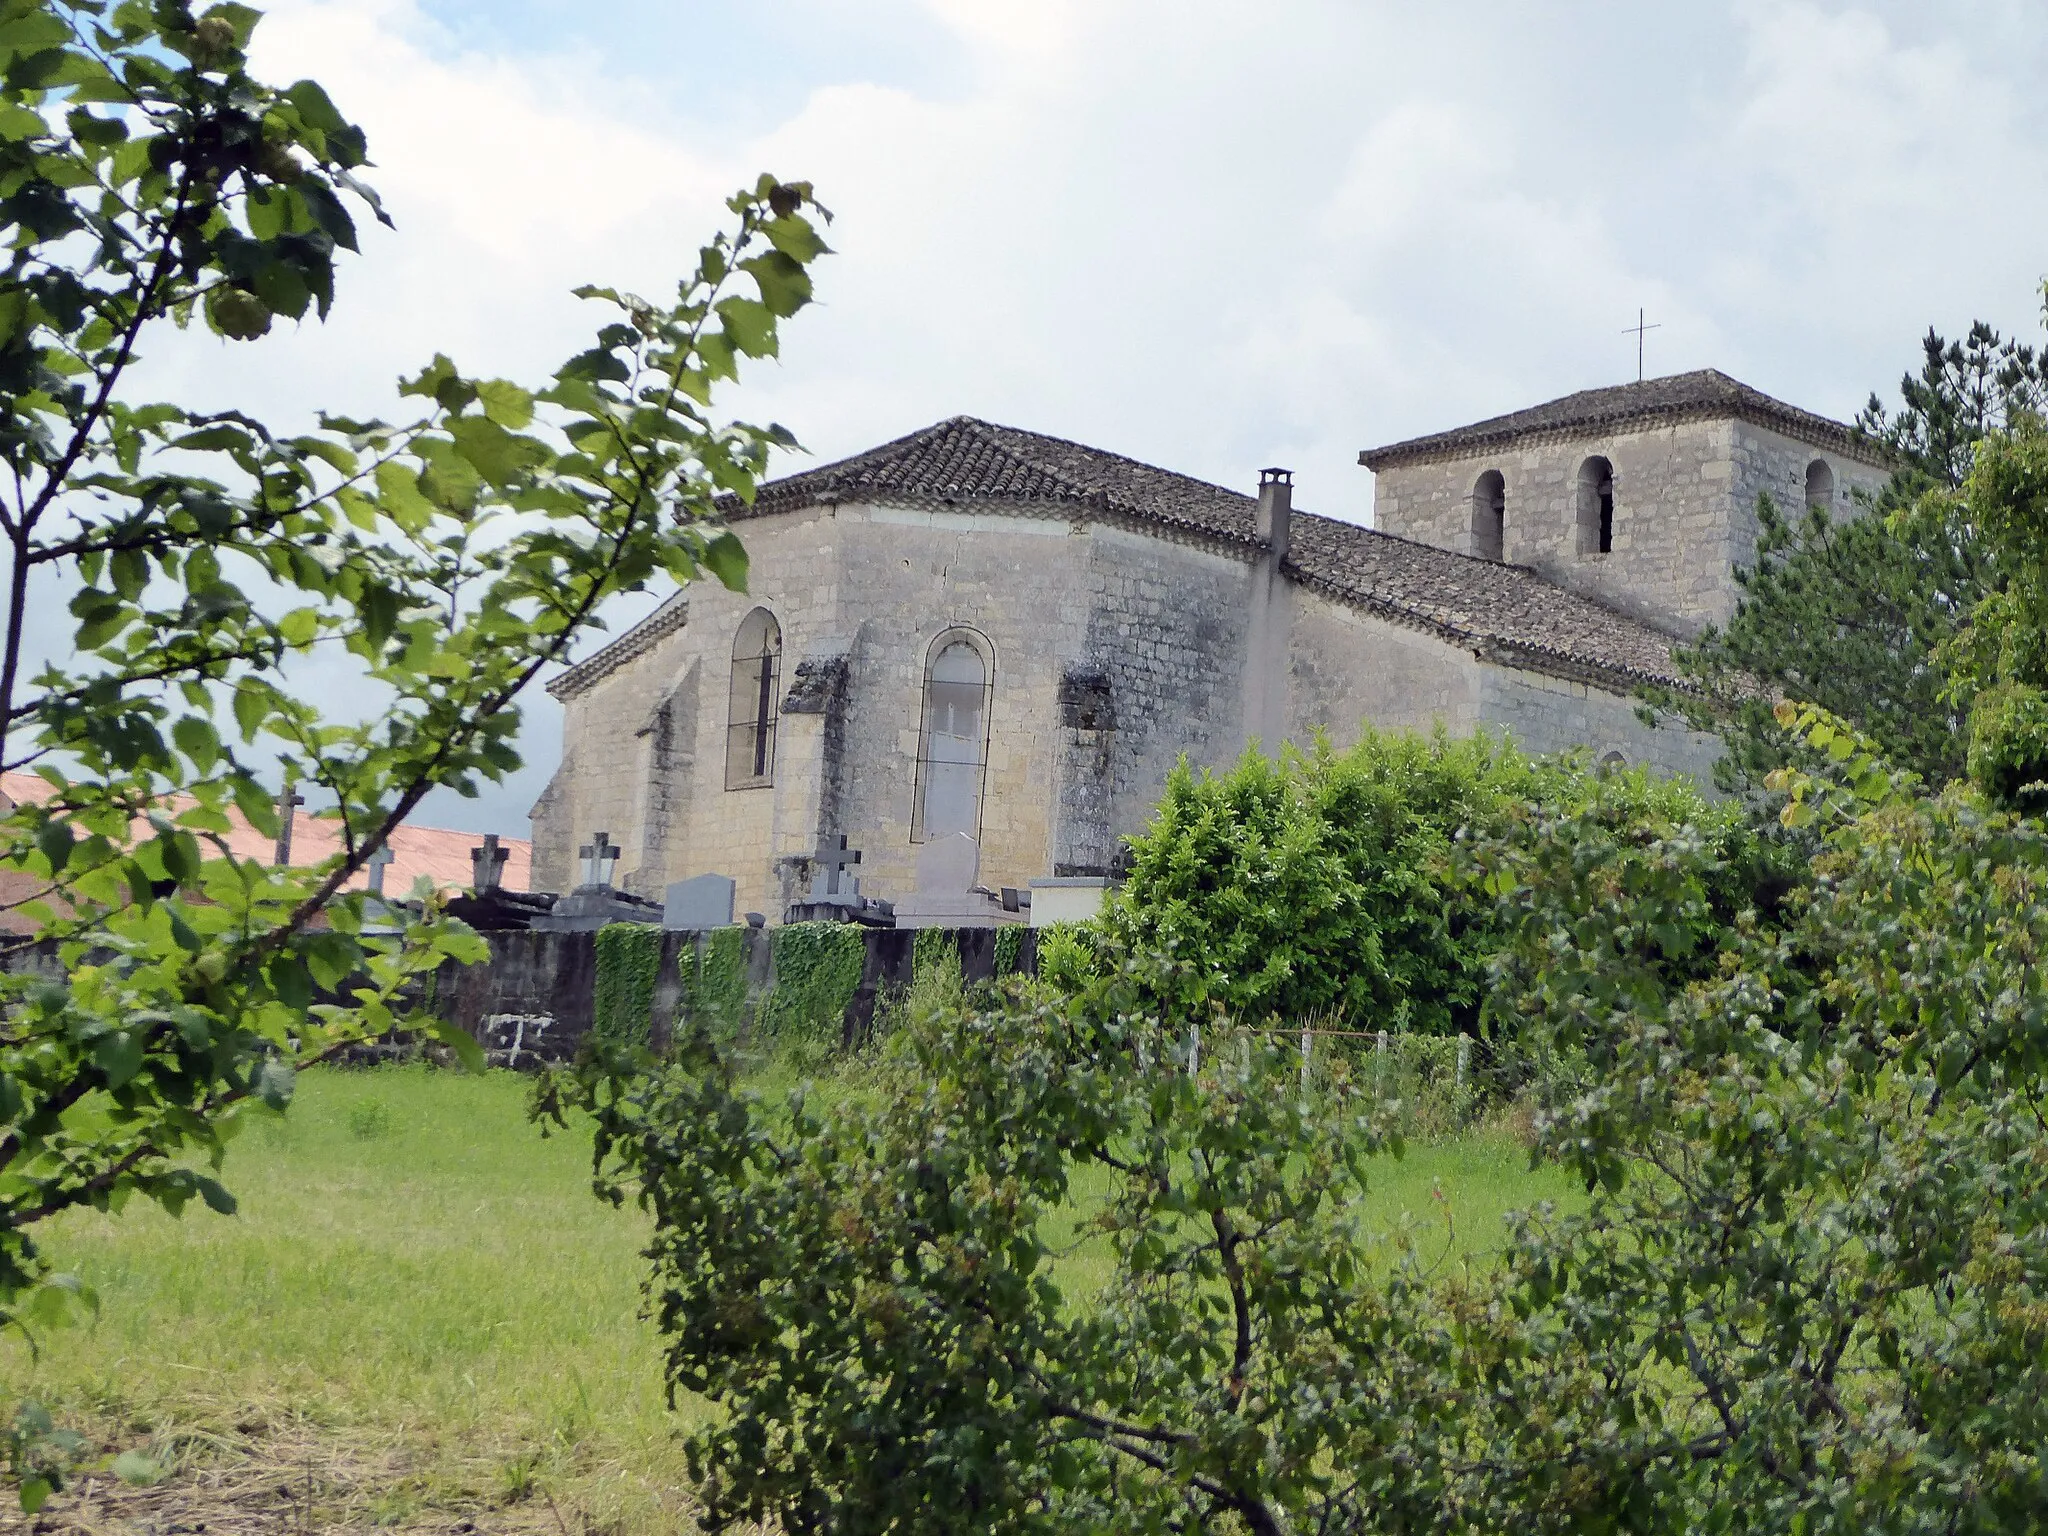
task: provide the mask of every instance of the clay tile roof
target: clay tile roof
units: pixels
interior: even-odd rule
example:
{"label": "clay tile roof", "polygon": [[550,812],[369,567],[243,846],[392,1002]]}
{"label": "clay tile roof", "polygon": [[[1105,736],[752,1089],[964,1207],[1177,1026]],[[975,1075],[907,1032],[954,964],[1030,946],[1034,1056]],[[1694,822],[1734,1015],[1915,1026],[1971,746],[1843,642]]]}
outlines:
{"label": "clay tile roof", "polygon": [[[1289,572],[1331,598],[1517,666],[1627,691],[1642,682],[1675,683],[1670,638],[1646,624],[1557,586],[1527,568],[1467,557],[1351,524],[1296,511],[1287,564]],[[728,515],[737,519],[822,503],[863,501],[982,506],[1065,503],[1085,514],[1115,515],[1239,546],[1256,546],[1254,497],[1084,445],[958,416],[844,460],[768,483],[750,509],[729,503]],[[613,656],[633,654],[637,629],[574,668],[574,688],[589,687]]]}
{"label": "clay tile roof", "polygon": [[[442,891],[468,889],[474,874],[469,850],[482,842],[476,834],[401,823],[387,840],[394,859],[385,872],[385,892],[395,898],[409,894],[415,880],[424,874]],[[294,811],[291,863],[296,867],[310,867],[341,851],[340,827],[333,820],[303,808]],[[11,772],[0,774],[0,815],[9,812],[19,803],[46,803],[55,793],[47,781],[34,774]],[[227,844],[236,857],[269,862],[275,850],[274,840],[254,828],[238,811],[230,810]],[[509,853],[499,879],[507,889],[526,890],[531,880],[531,840],[501,837],[499,845]],[[171,796],[165,807],[174,813],[192,804],[185,796]],[[367,872],[361,870],[347,882],[350,889],[367,889]]]}
{"label": "clay tile roof", "polygon": [[959,416],[840,461],[768,483],[750,509],[728,502],[728,517],[754,516],[819,502],[873,500],[947,504],[969,502],[1052,503],[1127,515],[1248,543],[1253,538],[1251,501],[1238,493],[1082,444]]}
{"label": "clay tile roof", "polygon": [[1783,431],[1805,442],[1832,447],[1879,465],[1884,462],[1881,450],[1848,426],[1781,402],[1714,369],[1703,370],[1575,393],[1549,402],[1466,426],[1363,451],[1358,462],[1373,470],[1403,462],[1453,456],[1535,435],[1604,431],[1704,417],[1736,417]]}
{"label": "clay tile roof", "polygon": [[1293,518],[1286,569],[1326,595],[1391,620],[1426,630],[1505,664],[1625,689],[1644,682],[1681,686],[1671,657],[1672,638],[1642,622],[1553,584],[1530,569],[1454,553],[1356,525],[1296,511]]}

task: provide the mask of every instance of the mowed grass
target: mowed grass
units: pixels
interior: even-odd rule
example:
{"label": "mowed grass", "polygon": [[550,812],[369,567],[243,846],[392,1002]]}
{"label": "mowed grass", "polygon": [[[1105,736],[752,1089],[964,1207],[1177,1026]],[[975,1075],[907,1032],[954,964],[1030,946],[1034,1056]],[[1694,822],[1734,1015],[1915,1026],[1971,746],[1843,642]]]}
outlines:
{"label": "mowed grass", "polygon": [[[274,1457],[282,1469],[315,1444],[331,1464],[324,1476],[327,1521],[455,1530],[440,1519],[462,1511],[486,1530],[571,1528],[636,1533],[676,1529],[689,1504],[680,1441],[705,1408],[665,1405],[657,1335],[640,1316],[644,1218],[591,1195],[587,1135],[543,1136],[525,1120],[526,1080],[505,1072],[474,1076],[405,1067],[307,1074],[287,1118],[258,1120],[233,1146],[224,1178],[241,1202],[233,1218],[196,1208],[177,1221],[139,1205],[114,1218],[79,1212],[45,1232],[50,1256],[99,1290],[98,1320],[51,1337],[40,1360],[13,1341],[0,1354],[8,1394],[35,1397],[111,1445],[144,1443],[185,1475],[234,1459]],[[1424,1255],[1480,1256],[1500,1241],[1504,1211],[1570,1193],[1561,1175],[1529,1171],[1524,1151],[1506,1134],[1473,1133],[1378,1162],[1366,1217],[1383,1230],[1407,1224]],[[1107,1276],[1097,1242],[1061,1265],[1071,1292],[1084,1297]],[[1077,1216],[1105,1191],[1079,1190]]]}

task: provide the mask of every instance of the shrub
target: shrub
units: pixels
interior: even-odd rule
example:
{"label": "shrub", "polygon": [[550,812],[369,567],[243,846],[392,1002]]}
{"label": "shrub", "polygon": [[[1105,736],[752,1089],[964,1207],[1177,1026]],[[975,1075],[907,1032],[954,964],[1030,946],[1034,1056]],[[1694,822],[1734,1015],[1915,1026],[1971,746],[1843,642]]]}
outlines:
{"label": "shrub", "polygon": [[1098,974],[1102,938],[1098,926],[1085,922],[1060,922],[1048,925],[1038,931],[1037,972],[1039,979],[1057,993],[1076,993]]}
{"label": "shrub", "polygon": [[1199,1019],[1219,1010],[1239,1019],[1317,1020],[1350,1028],[1436,1035],[1479,1030],[1489,987],[1489,962],[1501,943],[1499,892],[1485,883],[1492,845],[1525,838],[1551,816],[1585,810],[1623,837],[1649,836],[1683,824],[1700,830],[1709,895],[1702,921],[1727,924],[1747,906],[1775,902],[1790,885],[1790,854],[1757,832],[1736,802],[1711,802],[1688,780],[1653,777],[1645,768],[1590,771],[1581,755],[1539,760],[1482,734],[1466,739],[1368,731],[1354,748],[1339,753],[1324,743],[1271,760],[1251,752],[1222,775],[1176,768],[1152,825],[1131,841],[1132,873],[1098,918],[1071,939],[1041,936],[1040,974],[1056,993],[1073,994],[1107,967],[1138,964],[1154,1006],[1177,1018]]}

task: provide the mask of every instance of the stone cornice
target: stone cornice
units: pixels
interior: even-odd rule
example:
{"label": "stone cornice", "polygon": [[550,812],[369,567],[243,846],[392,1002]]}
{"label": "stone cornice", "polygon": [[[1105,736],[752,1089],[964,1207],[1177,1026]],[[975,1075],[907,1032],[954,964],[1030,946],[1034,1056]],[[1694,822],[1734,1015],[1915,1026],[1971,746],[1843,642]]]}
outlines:
{"label": "stone cornice", "polygon": [[587,658],[568,667],[545,685],[547,693],[563,702],[587,692],[598,681],[649,650],[662,639],[685,626],[688,609],[686,594],[679,591],[653,613]]}

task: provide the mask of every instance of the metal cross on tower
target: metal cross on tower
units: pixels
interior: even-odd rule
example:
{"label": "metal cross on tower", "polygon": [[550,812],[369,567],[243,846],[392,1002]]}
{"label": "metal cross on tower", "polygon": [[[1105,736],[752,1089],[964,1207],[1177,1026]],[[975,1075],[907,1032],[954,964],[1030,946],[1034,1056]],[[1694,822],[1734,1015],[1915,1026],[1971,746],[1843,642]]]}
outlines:
{"label": "metal cross on tower", "polygon": [[1639,306],[1638,325],[1624,329],[1623,334],[1635,334],[1638,340],[1638,383],[1644,380],[1644,340],[1647,330],[1661,328],[1661,323],[1645,323],[1645,311]]}
{"label": "metal cross on tower", "polygon": [[829,895],[841,894],[841,873],[862,860],[860,850],[848,848],[848,836],[840,835],[837,848],[825,845],[813,857],[814,866],[826,876],[825,893]]}
{"label": "metal cross on tower", "polygon": [[610,885],[611,868],[615,865],[622,851],[611,843],[607,832],[600,831],[595,834],[592,844],[584,845],[578,852],[584,863],[585,885],[606,887]]}

